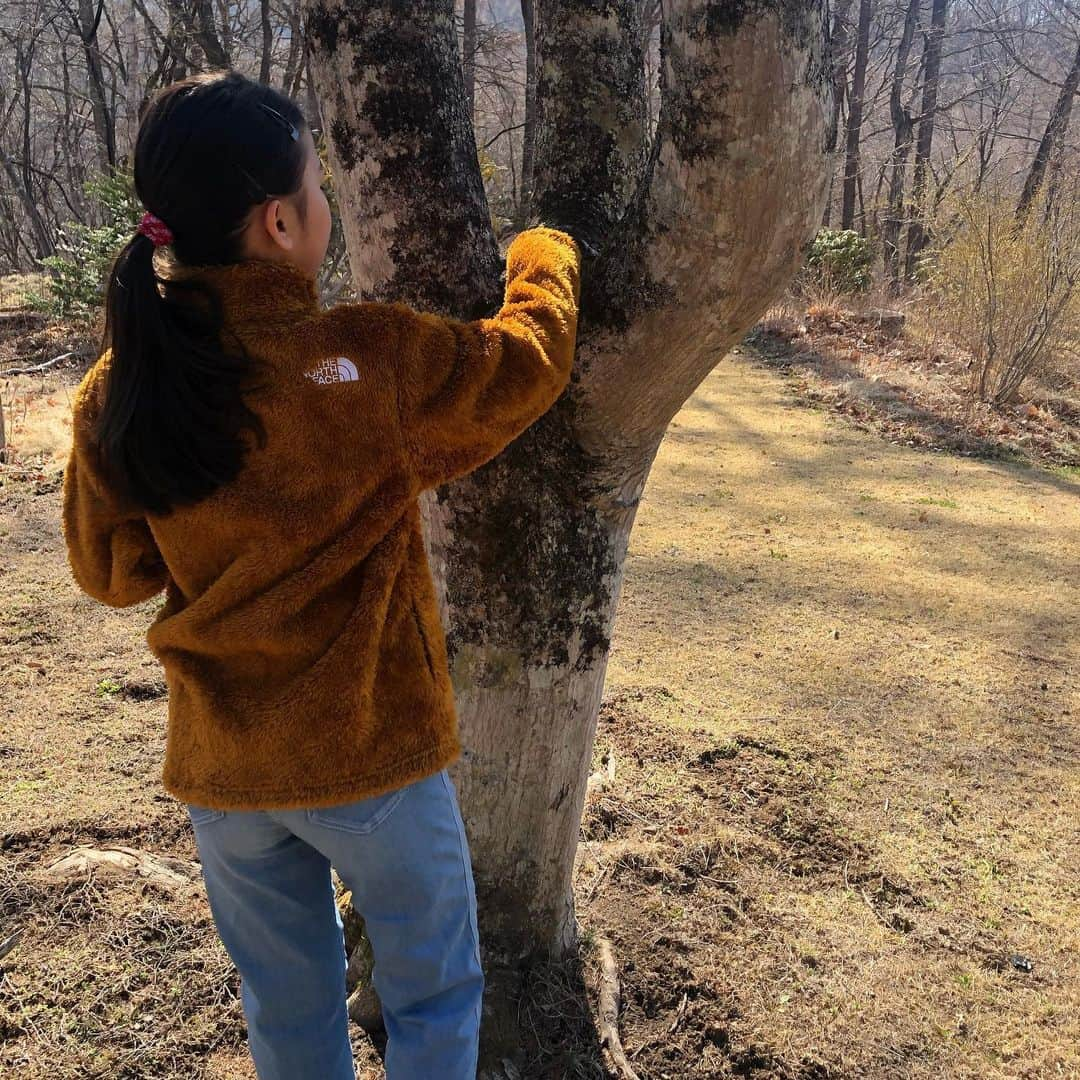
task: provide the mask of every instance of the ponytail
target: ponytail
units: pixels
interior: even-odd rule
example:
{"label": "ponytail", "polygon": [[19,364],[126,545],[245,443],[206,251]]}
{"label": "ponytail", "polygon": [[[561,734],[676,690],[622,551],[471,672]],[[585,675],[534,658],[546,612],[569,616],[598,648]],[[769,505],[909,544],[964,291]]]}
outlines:
{"label": "ponytail", "polygon": [[[219,305],[211,292],[188,282],[161,282],[154,268],[154,242],[139,232],[120,252],[110,277],[106,300],[105,348],[111,351],[105,382],[104,403],[97,420],[96,443],[111,480],[128,498],[150,513],[165,514],[175,505],[194,504],[237,476],[247,448],[243,432],[252,431],[259,445],[265,444],[265,431],[257,415],[245,403],[243,393],[256,388],[254,362],[241,350],[224,352]],[[160,289],[165,284],[171,294],[183,291],[199,294],[182,303],[162,295]]]}
{"label": "ponytail", "polygon": [[306,154],[297,134],[305,120],[293,102],[277,91],[231,71],[191,77],[162,90],[149,104],[141,120],[134,156],[135,187],[148,213],[136,234],[119,253],[107,283],[104,347],[110,354],[95,435],[103,467],[116,489],[145,511],[163,515],[176,506],[195,504],[238,476],[253,434],[258,445],[265,445],[266,431],[244,396],[259,387],[260,365],[235,341],[224,342],[220,305],[215,295],[192,275],[162,279],[155,270],[155,245],[169,245],[176,262],[189,267],[229,264],[242,259],[241,239],[250,210],[269,197],[295,194],[301,187]]}

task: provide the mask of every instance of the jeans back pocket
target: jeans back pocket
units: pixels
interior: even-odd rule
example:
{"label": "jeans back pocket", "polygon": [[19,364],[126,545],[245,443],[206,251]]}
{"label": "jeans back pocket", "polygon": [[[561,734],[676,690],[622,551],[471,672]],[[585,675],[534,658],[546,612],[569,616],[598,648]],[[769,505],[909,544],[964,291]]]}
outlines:
{"label": "jeans back pocket", "polygon": [[378,795],[339,805],[309,809],[306,816],[313,823],[341,831],[362,835],[371,833],[385,821],[405,796],[409,785]]}

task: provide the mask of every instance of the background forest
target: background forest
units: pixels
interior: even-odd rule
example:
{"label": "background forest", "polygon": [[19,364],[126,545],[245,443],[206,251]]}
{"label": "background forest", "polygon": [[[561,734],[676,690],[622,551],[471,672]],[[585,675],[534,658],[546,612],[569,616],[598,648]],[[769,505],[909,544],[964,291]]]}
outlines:
{"label": "background forest", "polygon": [[[1072,117],[1080,76],[1080,13],[1066,0],[838,0],[831,15],[835,96],[834,171],[822,227],[790,302],[764,325],[822,394],[880,415],[880,402],[849,385],[837,390],[836,355],[848,350],[859,377],[889,376],[974,440],[988,441],[1068,467],[1076,464],[1080,235],[1077,125]],[[95,319],[103,273],[139,213],[127,169],[141,104],[154,89],[193,71],[230,65],[281,86],[320,124],[298,2],[185,0],[8,0],[0,17],[0,257],[8,303],[29,303],[51,316],[84,323]],[[535,123],[532,89],[535,74],[532,0],[473,0],[458,7],[462,55],[492,216],[505,233],[527,221]],[[660,63],[659,0],[642,0],[641,22],[653,86]],[[329,300],[349,292],[344,245],[338,228],[322,281]],[[875,330],[908,329],[902,364],[888,363],[900,346],[861,348],[867,310]]]}

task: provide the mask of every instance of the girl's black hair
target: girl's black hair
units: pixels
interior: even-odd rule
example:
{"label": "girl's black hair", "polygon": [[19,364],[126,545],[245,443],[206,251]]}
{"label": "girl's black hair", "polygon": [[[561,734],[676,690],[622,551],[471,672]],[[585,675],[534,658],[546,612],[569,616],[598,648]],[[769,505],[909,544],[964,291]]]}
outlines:
{"label": "girl's black hair", "polygon": [[[108,281],[104,346],[112,350],[95,435],[102,462],[113,484],[143,510],[163,515],[176,506],[195,504],[238,475],[247,449],[245,430],[264,443],[265,429],[243,396],[256,385],[257,365],[235,342],[224,348],[220,307],[212,293],[191,278],[163,279],[155,271],[153,241],[138,232],[119,253]],[[148,104],[141,119],[134,155],[134,185],[142,204],[172,230],[172,255],[185,266],[222,265],[241,260],[241,235],[251,209],[268,198],[295,194],[301,187],[305,166],[304,119],[297,106],[277,91],[231,71],[193,77],[164,88]]]}

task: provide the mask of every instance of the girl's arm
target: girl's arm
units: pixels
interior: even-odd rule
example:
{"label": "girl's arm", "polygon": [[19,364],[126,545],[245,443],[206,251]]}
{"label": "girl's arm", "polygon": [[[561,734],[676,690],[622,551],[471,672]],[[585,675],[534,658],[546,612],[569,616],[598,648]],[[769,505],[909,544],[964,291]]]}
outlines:
{"label": "girl's arm", "polygon": [[[435,487],[471,471],[488,461],[550,408],[568,384],[574,356],[580,288],[580,251],[569,234],[542,226],[523,231],[514,238],[507,252],[504,304],[495,316],[468,322],[417,312],[402,304],[341,306],[329,315],[337,322],[342,346],[381,337],[388,351],[387,362],[396,384],[403,435],[415,474],[423,488]],[[377,332],[374,322],[382,323],[383,335]]]}
{"label": "girl's arm", "polygon": [[73,413],[74,440],[64,477],[62,520],[69,561],[77,584],[93,598],[114,607],[124,607],[149,599],[166,586],[169,575],[143,513],[125,506],[103,480],[90,437],[90,416],[94,385],[100,365],[95,365],[84,378],[76,395]]}

